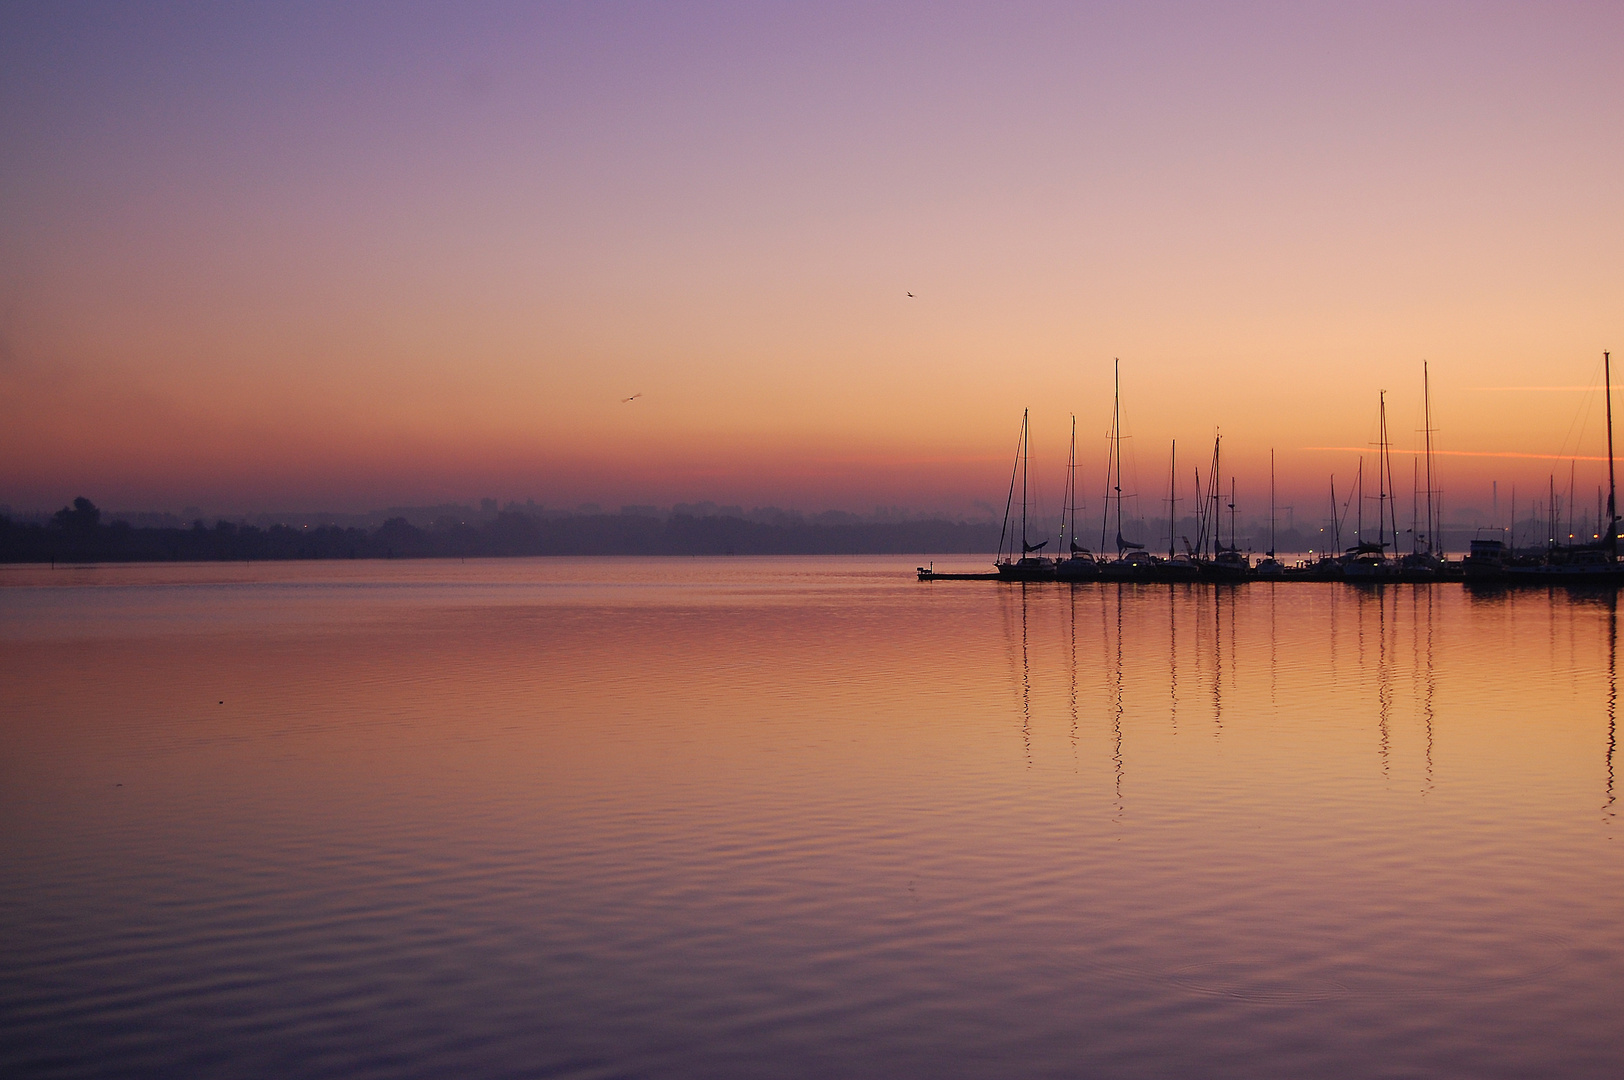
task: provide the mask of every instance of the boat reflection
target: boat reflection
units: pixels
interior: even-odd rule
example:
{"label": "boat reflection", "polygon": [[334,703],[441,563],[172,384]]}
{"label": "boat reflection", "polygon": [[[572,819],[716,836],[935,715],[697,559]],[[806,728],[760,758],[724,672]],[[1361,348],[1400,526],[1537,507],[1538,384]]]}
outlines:
{"label": "boat reflection", "polygon": [[[1495,695],[1483,700],[1482,716],[1496,716],[1527,695],[1526,687],[1507,687],[1503,672],[1524,666],[1535,641],[1550,672],[1575,671],[1581,691],[1591,670],[1600,693],[1590,699],[1605,731],[1603,812],[1610,823],[1615,811],[1617,596],[1612,590],[1465,591],[1435,588],[1351,591],[1328,584],[1242,590],[1195,582],[1152,590],[1124,581],[1079,590],[1062,583],[1025,583],[1007,592],[1006,628],[1023,763],[1029,768],[1043,768],[1050,738],[1062,741],[1069,770],[1084,777],[1103,767],[1116,812],[1125,812],[1129,793],[1125,778],[1141,740],[1148,739],[1163,753],[1187,716],[1191,687],[1205,703],[1216,747],[1238,736],[1251,753],[1262,730],[1325,725],[1339,735],[1362,727],[1382,783],[1429,796],[1482,733],[1483,718],[1463,715],[1459,704],[1495,687]],[[1097,676],[1101,694],[1095,707],[1084,688]],[[1524,705],[1520,716],[1544,716],[1537,706]]]}

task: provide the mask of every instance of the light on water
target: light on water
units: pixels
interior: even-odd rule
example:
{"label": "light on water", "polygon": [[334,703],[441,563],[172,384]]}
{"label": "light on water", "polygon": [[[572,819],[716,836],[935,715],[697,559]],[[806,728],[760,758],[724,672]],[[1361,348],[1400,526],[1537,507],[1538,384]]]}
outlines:
{"label": "light on water", "polygon": [[1615,793],[1616,598],[1552,591],[1475,594],[1459,586],[918,584],[904,558],[255,564],[0,570],[0,769],[0,1071],[8,1076],[155,1075],[400,1076],[1616,1076],[1624,1073],[1624,927]]}

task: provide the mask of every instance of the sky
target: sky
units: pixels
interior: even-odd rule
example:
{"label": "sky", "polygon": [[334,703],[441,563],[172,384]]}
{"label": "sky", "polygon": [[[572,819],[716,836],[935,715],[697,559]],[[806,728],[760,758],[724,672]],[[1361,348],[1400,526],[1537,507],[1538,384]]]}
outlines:
{"label": "sky", "polygon": [[1492,485],[1543,494],[1553,473],[1592,494],[1606,478],[1601,352],[1624,347],[1624,6],[1471,4],[61,4],[0,6],[0,504],[53,509],[80,493],[113,508],[346,510],[494,497],[559,506],[694,501],[820,509],[896,505],[961,514],[1004,503],[1023,410],[1031,409],[1033,478],[1051,505],[1058,499],[1075,415],[1081,488],[1097,505],[1111,420],[1113,360],[1120,358],[1126,483],[1152,513],[1166,492],[1172,441],[1182,474],[1207,467],[1216,432],[1244,503],[1266,503],[1272,448],[1281,504],[1327,505],[1378,439],[1378,396],[1385,389],[1403,501],[1422,424],[1422,362],[1430,371],[1438,485],[1447,505],[1489,513]]}

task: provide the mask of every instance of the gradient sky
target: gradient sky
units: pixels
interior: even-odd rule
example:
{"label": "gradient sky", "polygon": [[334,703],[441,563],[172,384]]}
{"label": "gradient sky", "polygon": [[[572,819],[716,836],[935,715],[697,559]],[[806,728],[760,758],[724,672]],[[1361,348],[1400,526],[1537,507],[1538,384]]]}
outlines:
{"label": "gradient sky", "polygon": [[[1416,446],[1423,358],[1431,365],[1442,487],[1452,505],[1488,505],[1489,481],[1541,489],[1569,455],[1605,456],[1599,382],[1602,349],[1624,347],[1624,5],[466,5],[11,5],[0,19],[0,503],[52,508],[81,493],[116,508],[343,509],[493,496],[554,504],[715,502],[863,509],[880,503],[957,510],[1003,501],[1022,408],[1033,409],[1034,473],[1055,496],[1075,412],[1087,495],[1097,503],[1114,357],[1121,357],[1130,475],[1152,508],[1166,485],[1168,440],[1203,470],[1218,427],[1246,500],[1266,500],[1268,449],[1278,450],[1282,504],[1319,505],[1376,435],[1378,390],[1388,389],[1395,446]],[[1580,490],[1604,480],[1605,462],[1578,461]]]}

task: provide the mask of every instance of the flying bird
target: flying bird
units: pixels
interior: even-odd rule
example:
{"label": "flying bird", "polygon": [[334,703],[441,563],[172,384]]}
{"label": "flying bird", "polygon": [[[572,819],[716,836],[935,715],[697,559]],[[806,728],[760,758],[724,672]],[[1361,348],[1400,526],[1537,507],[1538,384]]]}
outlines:
{"label": "flying bird", "polygon": [[643,393],[639,392],[621,400],[621,403],[628,403],[641,397]]}
{"label": "flying bird", "polygon": [[907,292],[907,296],[911,298],[915,295],[910,292]]}

